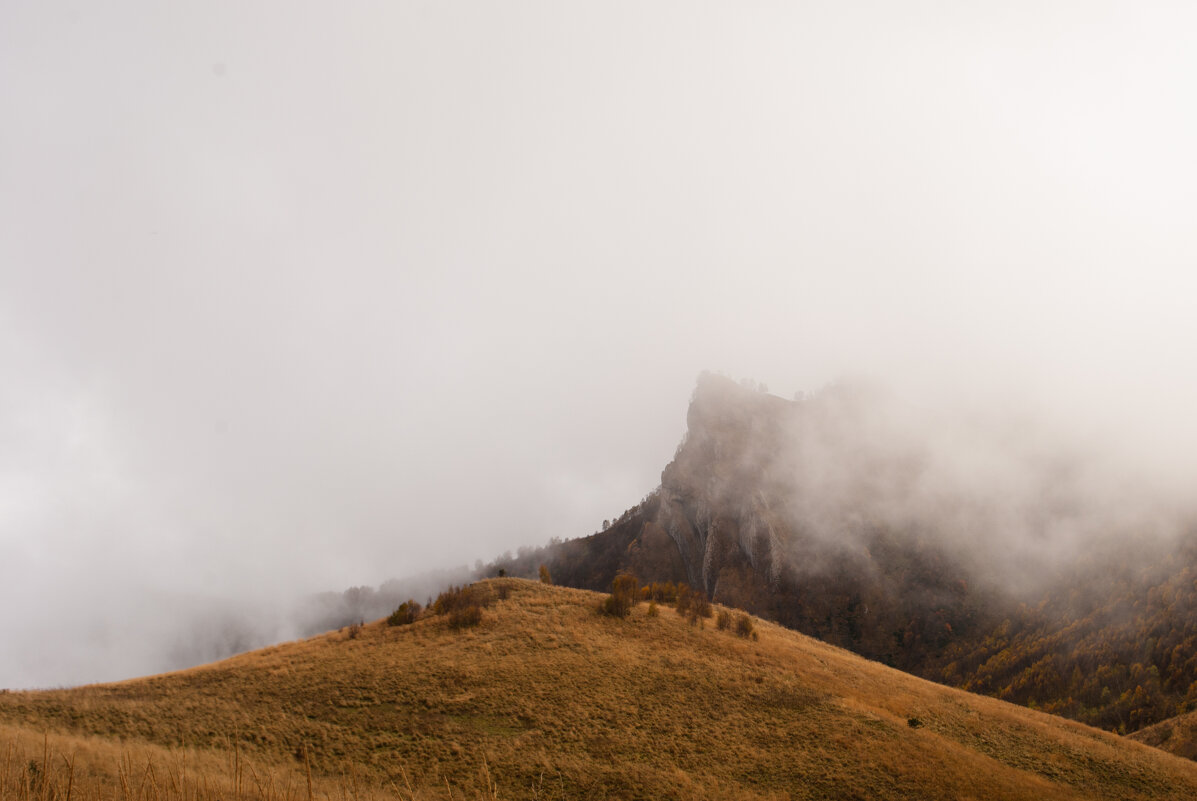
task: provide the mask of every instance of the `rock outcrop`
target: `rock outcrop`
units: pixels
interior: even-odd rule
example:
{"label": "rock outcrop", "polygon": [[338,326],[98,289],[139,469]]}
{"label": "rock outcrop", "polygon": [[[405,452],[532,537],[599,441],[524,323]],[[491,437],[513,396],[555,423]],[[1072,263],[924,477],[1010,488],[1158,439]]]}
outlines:
{"label": "rock outcrop", "polygon": [[[914,417],[886,395],[868,387],[840,386],[791,402],[706,373],[699,379],[688,410],[688,430],[657,489],[599,533],[534,550],[501,564],[509,574],[533,577],[543,561],[559,584],[606,592],[620,571],[631,571],[643,582],[685,582],[717,602],[737,607],[918,675],[1070,716],[1103,727],[1132,731],[1197,705],[1197,538],[1181,535],[1148,548],[1149,538],[1100,531],[1107,524],[1099,511],[1080,518],[1092,489],[1068,483],[1062,460],[1035,462],[997,442],[977,451],[962,447],[941,420]],[[1083,550],[1060,548],[1052,533],[1076,530],[1079,520],[1092,526]]]}

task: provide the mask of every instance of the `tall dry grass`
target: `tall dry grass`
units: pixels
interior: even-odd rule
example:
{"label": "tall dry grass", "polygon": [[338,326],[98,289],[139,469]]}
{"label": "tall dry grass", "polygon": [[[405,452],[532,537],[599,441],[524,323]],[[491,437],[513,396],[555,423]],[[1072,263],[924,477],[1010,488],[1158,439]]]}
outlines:
{"label": "tall dry grass", "polygon": [[1094,729],[911,677],[764,621],[750,619],[756,639],[716,626],[692,626],[681,614],[652,614],[642,603],[620,619],[597,614],[599,594],[507,578],[477,587],[487,603],[478,626],[454,629],[444,614],[401,626],[367,623],[355,639],[341,631],[248,654],[201,668],[119,683],[64,690],[0,695],[0,741],[16,743],[0,795],[27,801],[37,797],[28,764],[47,765],[37,791],[54,798],[191,801],[197,799],[303,800],[310,797],[340,801],[476,799],[825,799],[1158,799],[1197,798],[1197,766]]}
{"label": "tall dry grass", "polygon": [[233,740],[224,753],[185,748],[161,748],[143,744],[130,746],[101,739],[44,734],[39,739],[34,732],[6,725],[0,728],[0,801],[467,801],[499,801],[498,785],[484,762],[472,784],[454,786],[446,776],[440,785],[415,785],[402,769],[400,782],[381,783],[364,774],[349,761],[337,777],[314,776],[309,761],[296,768],[265,765],[247,758]]}

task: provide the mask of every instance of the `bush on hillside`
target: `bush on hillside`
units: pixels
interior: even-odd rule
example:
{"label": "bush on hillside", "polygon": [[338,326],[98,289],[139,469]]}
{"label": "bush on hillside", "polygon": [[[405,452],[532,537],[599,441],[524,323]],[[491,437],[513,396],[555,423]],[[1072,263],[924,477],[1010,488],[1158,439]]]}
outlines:
{"label": "bush on hillside", "polygon": [[716,620],[716,625],[718,630],[727,630],[731,624],[731,614],[726,610],[721,610],[717,613]]}
{"label": "bush on hillside", "polygon": [[472,604],[467,606],[456,609],[449,613],[448,620],[450,628],[458,629],[475,626],[480,624],[482,617],[482,609],[480,605]]}
{"label": "bush on hillside", "polygon": [[745,638],[749,638],[756,640],[758,636],[755,630],[752,618],[746,614],[741,614],[736,616],[735,625],[735,631],[738,636]]}
{"label": "bush on hillside", "polygon": [[546,564],[541,563],[539,567],[539,579],[541,583],[548,585],[552,585],[552,580],[549,569]]}
{"label": "bush on hillside", "polygon": [[458,629],[478,625],[482,618],[482,609],[490,605],[493,599],[490,593],[484,588],[476,584],[460,587],[451,587],[439,595],[432,605],[432,614],[448,616],[448,623],[451,628]]}
{"label": "bush on hillside", "polygon": [[639,583],[637,578],[629,573],[622,573],[613,580],[611,595],[604,599],[599,608],[600,613],[616,617],[626,617],[634,606],[639,600]]}
{"label": "bush on hillside", "polygon": [[676,607],[678,614],[684,617],[692,624],[697,623],[699,618],[710,618],[712,614],[712,608],[707,598],[703,593],[683,584],[679,586],[678,590]]}
{"label": "bush on hillside", "polygon": [[431,607],[433,614],[440,615],[446,615],[458,609],[473,605],[482,606],[488,606],[490,602],[489,594],[484,592],[478,585],[467,585],[465,586],[451,586],[437,596]]}
{"label": "bush on hillside", "polygon": [[675,609],[679,615],[685,617],[688,613],[691,600],[691,594],[688,586],[682,585],[679,590],[676,600]]}
{"label": "bush on hillside", "polygon": [[412,599],[401,604],[387,619],[387,624],[390,626],[408,625],[416,621],[419,617],[423,609],[420,604]]}
{"label": "bush on hillside", "polygon": [[678,597],[678,591],[679,585],[676,585],[672,582],[654,582],[644,585],[641,589],[641,599],[646,601],[651,600],[666,603],[675,603]]}

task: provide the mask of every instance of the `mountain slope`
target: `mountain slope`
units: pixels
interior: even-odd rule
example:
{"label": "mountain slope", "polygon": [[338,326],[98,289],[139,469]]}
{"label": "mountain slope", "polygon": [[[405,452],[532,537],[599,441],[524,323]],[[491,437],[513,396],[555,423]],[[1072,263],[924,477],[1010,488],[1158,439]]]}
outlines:
{"label": "mountain slope", "polygon": [[840,387],[791,403],[715,376],[701,376],[688,410],[688,432],[655,492],[592,537],[558,543],[500,564],[510,575],[533,576],[544,561],[560,584],[602,590],[624,569],[647,581],[684,581],[710,597],[918,675],[1068,716],[1113,730],[1129,732],[1197,706],[1197,538],[1116,469],[1102,473],[1095,459],[1051,444],[1047,434],[1019,423],[924,419],[874,388]]}
{"label": "mountain slope", "polygon": [[67,690],[0,694],[0,723],[29,734],[48,730],[58,737],[121,739],[125,747],[190,747],[201,755],[231,753],[269,772],[310,762],[317,777],[352,773],[356,782],[415,787],[414,797],[446,797],[446,783],[467,796],[484,770],[503,798],[1160,799],[1197,796],[1197,765],[1098,730],[918,679],[770,623],[758,623],[759,640],[744,639],[710,625],[692,626],[666,606],[654,617],[642,603],[626,621],[597,615],[598,594],[506,578],[479,585],[496,599],[476,628],[452,629],[443,615],[394,628],[374,622],[352,639],[348,630],[267,649],[199,668],[126,682]]}
{"label": "mountain slope", "polygon": [[1191,760],[1197,760],[1197,712],[1190,712],[1163,721],[1129,735],[1131,739]]}

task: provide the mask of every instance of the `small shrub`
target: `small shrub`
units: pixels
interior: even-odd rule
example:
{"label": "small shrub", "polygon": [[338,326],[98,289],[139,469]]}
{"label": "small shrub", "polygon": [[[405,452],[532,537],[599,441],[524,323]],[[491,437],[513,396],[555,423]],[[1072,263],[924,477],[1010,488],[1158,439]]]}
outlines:
{"label": "small shrub", "polygon": [[361,622],[357,623],[349,624],[347,631],[347,638],[350,640],[354,640],[358,638],[364,625]]}
{"label": "small shrub", "polygon": [[915,729],[920,727],[924,724],[918,717],[912,717],[907,718],[907,723],[910,728]]}
{"label": "small shrub", "polygon": [[718,630],[727,630],[731,624],[731,614],[726,610],[720,610],[716,617],[716,625]]}
{"label": "small shrub", "polygon": [[598,610],[600,614],[615,617],[626,617],[630,611],[630,607],[623,603],[614,595],[608,595],[600,604]]}
{"label": "small shrub", "polygon": [[694,623],[698,617],[709,618],[713,615],[711,606],[704,593],[693,589],[686,585],[680,585],[677,594],[677,612],[681,615]]}
{"label": "small shrub", "polygon": [[678,595],[678,586],[671,582],[654,582],[646,587],[650,599],[665,603],[673,603],[677,601]]}
{"label": "small shrub", "polygon": [[676,597],[676,610],[679,615],[684,617],[688,615],[690,604],[691,604],[692,594],[688,586],[682,585]]}
{"label": "small shrub", "polygon": [[438,595],[431,608],[433,613],[437,615],[446,615],[459,608],[478,603],[480,594],[474,585],[468,586],[451,586]]}
{"label": "small shrub", "polygon": [[757,639],[757,636],[752,618],[745,614],[741,614],[736,617],[735,624],[735,632],[739,637]]}
{"label": "small shrub", "polygon": [[474,604],[457,608],[448,614],[448,622],[451,629],[458,629],[480,625],[482,617],[482,609],[480,605]]}
{"label": "small shrub", "polygon": [[[466,612],[464,617],[460,615],[456,618],[460,623],[476,615],[480,621],[481,609],[489,606],[494,598],[486,589],[477,585],[470,585],[461,587],[452,586],[440,594],[432,604],[431,610],[434,615],[448,615],[450,619],[450,625],[454,627],[462,627],[454,624],[454,613]],[[476,607],[478,612],[467,611],[472,607]],[[472,623],[465,623],[462,625],[475,625]]]}
{"label": "small shrub", "polygon": [[659,611],[658,606],[655,600],[650,600],[647,610],[647,617],[659,617]]}
{"label": "small shrub", "polygon": [[542,563],[539,567],[539,579],[541,583],[548,585],[552,585],[552,580],[548,566]]}
{"label": "small shrub", "polygon": [[677,601],[678,586],[670,582],[654,582],[644,585],[641,589],[641,599],[646,601],[651,600],[667,603],[673,603]]}
{"label": "small shrub", "polygon": [[420,604],[411,599],[401,604],[387,619],[388,626],[394,626],[407,625],[416,621],[423,610]]}
{"label": "small shrub", "polygon": [[506,569],[502,568],[500,568],[497,574],[499,578],[503,578],[506,577],[507,573]]}
{"label": "small shrub", "polygon": [[621,573],[612,581],[612,593],[620,596],[628,600],[631,605],[635,605],[638,601],[639,589],[639,582],[635,575],[628,573]]}
{"label": "small shrub", "polygon": [[444,615],[449,613],[457,604],[458,598],[464,588],[455,586],[451,586],[439,594],[435,600],[429,607],[432,613],[436,615]]}
{"label": "small shrub", "polygon": [[612,593],[600,605],[599,610],[601,614],[618,617],[626,617],[634,606],[639,600],[639,583],[635,576],[629,573],[622,573],[615,578],[612,583]]}

